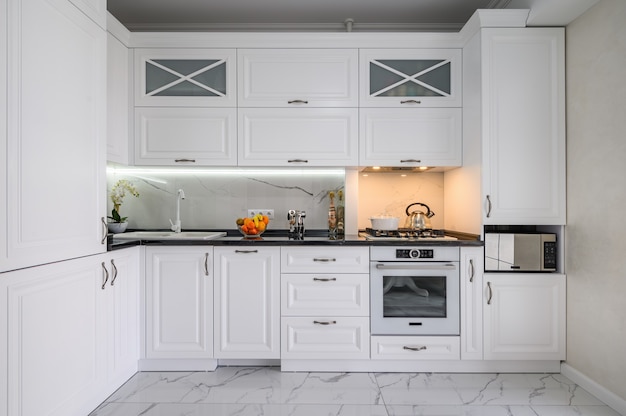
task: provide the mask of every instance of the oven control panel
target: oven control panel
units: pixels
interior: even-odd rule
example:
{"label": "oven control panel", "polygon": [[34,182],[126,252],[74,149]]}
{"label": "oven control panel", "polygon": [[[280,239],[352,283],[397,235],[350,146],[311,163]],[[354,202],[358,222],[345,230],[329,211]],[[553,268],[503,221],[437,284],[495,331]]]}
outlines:
{"label": "oven control panel", "polygon": [[396,249],[396,259],[434,259],[434,249],[414,249],[410,248],[408,249]]}

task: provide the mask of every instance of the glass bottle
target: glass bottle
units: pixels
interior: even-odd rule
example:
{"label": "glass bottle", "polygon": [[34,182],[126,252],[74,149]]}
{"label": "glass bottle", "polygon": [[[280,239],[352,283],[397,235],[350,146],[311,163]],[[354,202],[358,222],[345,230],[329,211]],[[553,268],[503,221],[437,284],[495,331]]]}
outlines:
{"label": "glass bottle", "polygon": [[337,230],[338,235],[344,235],[345,231],[345,205],[343,191],[339,189],[338,194],[338,199],[336,208]]}
{"label": "glass bottle", "polygon": [[328,218],[328,227],[330,236],[335,236],[337,233],[337,223],[335,203],[334,202],[335,194],[332,190],[329,193],[329,201],[330,199]]}

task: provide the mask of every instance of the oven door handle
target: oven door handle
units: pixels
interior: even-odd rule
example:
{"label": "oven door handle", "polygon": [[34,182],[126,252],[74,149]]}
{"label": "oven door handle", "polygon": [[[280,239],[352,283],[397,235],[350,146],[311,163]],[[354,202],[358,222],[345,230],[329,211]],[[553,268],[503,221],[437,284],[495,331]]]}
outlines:
{"label": "oven door handle", "polygon": [[457,270],[457,265],[449,263],[445,264],[422,263],[418,264],[409,264],[405,263],[401,264],[388,264],[380,263],[376,265],[376,269],[383,270]]}

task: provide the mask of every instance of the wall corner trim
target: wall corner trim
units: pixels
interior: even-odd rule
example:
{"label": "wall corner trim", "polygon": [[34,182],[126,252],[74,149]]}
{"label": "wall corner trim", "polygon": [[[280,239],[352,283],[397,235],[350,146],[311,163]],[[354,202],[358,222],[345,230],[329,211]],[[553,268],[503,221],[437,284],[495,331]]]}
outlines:
{"label": "wall corner trim", "polygon": [[590,378],[586,375],[564,362],[561,365],[561,373],[568,378],[606,404],[621,415],[626,415],[626,400],[620,397],[595,381]]}

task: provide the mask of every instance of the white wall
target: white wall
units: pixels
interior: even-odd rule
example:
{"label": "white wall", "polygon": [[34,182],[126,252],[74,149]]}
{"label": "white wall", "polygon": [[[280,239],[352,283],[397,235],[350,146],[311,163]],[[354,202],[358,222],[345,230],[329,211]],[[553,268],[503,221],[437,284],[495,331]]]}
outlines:
{"label": "white wall", "polygon": [[568,286],[568,337],[567,364],[626,401],[626,157],[626,2],[622,0],[603,0],[567,27],[567,106],[568,220],[566,242],[566,262]]}

